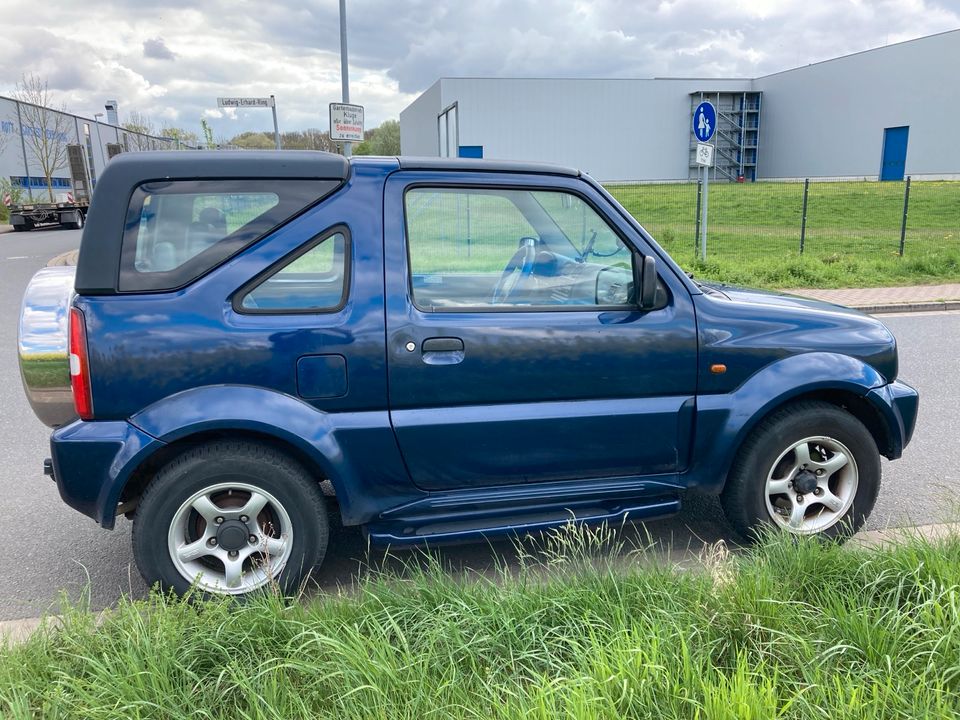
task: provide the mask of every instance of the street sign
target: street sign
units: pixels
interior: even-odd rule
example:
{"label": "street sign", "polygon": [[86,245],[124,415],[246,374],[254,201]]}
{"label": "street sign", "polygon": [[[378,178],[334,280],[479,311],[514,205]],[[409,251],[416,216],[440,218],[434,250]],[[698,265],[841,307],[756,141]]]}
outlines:
{"label": "street sign", "polygon": [[703,101],[697,107],[694,112],[692,120],[692,130],[698,141],[702,143],[708,142],[713,136],[716,130],[716,111],[711,102]]}
{"label": "street sign", "polygon": [[259,108],[274,107],[275,102],[273,97],[260,98],[254,97],[250,98],[240,97],[218,97],[217,100],[218,107],[227,108],[248,108],[246,107]]}
{"label": "street sign", "polygon": [[701,166],[710,167],[713,165],[714,151],[714,146],[707,143],[697,143],[696,159],[696,163]]}
{"label": "street sign", "polygon": [[332,141],[349,142],[364,142],[364,110],[363,106],[344,103],[330,103],[329,107],[330,125],[330,137]]}

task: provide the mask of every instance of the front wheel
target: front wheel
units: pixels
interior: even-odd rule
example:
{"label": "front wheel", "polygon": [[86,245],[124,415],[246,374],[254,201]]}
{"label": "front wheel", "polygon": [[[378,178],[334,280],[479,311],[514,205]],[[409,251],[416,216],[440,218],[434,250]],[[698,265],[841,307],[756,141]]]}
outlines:
{"label": "front wheel", "polygon": [[845,538],[860,529],[874,506],[880,485],[881,471],[878,450],[870,433],[858,419],[841,408],[828,403],[809,401],[786,407],[762,422],[746,441],[736,457],[721,498],[726,516],[738,532],[751,539],[768,526],[793,534]]}
{"label": "front wheel", "polygon": [[274,583],[285,593],[294,592],[313,567],[322,561],[328,540],[328,523],[324,497],[314,479],[297,463],[276,450],[255,443],[219,441],[189,450],[163,467],[141,497],[133,527],[133,543],[136,562],[146,582],[183,594],[193,585],[208,595],[244,595]]}

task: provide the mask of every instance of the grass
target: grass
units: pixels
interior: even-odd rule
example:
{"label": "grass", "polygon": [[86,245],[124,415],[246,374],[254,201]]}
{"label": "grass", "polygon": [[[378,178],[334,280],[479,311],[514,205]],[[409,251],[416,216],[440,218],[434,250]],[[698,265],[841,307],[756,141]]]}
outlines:
{"label": "grass", "polygon": [[27,383],[31,388],[58,388],[69,386],[70,381],[68,361],[65,354],[51,353],[33,355],[23,360],[21,367]]}
{"label": "grass", "polygon": [[812,182],[809,188],[804,252],[801,256],[799,245],[803,205],[803,183],[763,182],[741,184],[717,183],[710,186],[707,263],[698,261],[694,255],[696,203],[696,184],[616,185],[608,189],[683,267],[701,277],[734,283],[770,287],[857,287],[918,284],[960,280],[960,182],[928,181],[912,183],[903,258],[898,255],[905,185],[901,182]]}
{"label": "grass", "polygon": [[180,602],[156,595],[142,602],[122,602],[99,626],[79,607],[67,612],[61,629],[48,628],[0,655],[0,714],[6,718],[559,718],[693,718],[742,720],[776,718],[942,718],[960,715],[960,539],[954,537],[936,545],[917,539],[895,548],[865,550],[804,541],[769,540],[739,559],[715,552],[699,571],[680,571],[636,559],[624,568],[609,560],[610,536],[566,531],[547,537],[544,553],[526,555],[520,569],[493,579],[455,579],[433,563],[399,576],[379,576],[362,581],[355,593],[294,604],[266,594],[245,604]]}

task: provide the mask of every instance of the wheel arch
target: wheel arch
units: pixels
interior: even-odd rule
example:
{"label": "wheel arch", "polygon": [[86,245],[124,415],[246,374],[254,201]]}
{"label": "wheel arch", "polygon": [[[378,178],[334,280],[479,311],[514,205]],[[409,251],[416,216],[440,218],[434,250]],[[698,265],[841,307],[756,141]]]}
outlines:
{"label": "wheel arch", "polygon": [[325,495],[336,495],[336,484],[330,473],[316,458],[290,440],[264,431],[248,429],[224,428],[206,429],[182,436],[164,445],[141,462],[133,471],[120,491],[118,513],[133,515],[140,496],[159,469],[184,453],[198,446],[218,440],[242,440],[266,446],[281,452],[294,460],[314,478],[324,491]]}
{"label": "wheel arch", "polygon": [[863,424],[873,438],[879,453],[886,456],[897,455],[896,439],[887,418],[869,397],[872,390],[885,384],[885,380],[874,368],[853,357],[831,353],[807,353],[786,358],[765,368],[731,393],[698,396],[697,420],[694,457],[698,459],[687,475],[687,487],[714,494],[722,491],[732,464],[746,441],[764,419],[792,404],[813,400],[828,402],[847,411]]}

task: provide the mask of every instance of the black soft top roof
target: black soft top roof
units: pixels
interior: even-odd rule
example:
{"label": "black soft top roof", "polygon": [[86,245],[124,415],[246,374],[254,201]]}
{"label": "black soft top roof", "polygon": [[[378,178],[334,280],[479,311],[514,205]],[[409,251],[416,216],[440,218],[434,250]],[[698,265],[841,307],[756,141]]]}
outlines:
{"label": "black soft top roof", "polygon": [[75,285],[78,293],[111,293],[117,291],[119,264],[126,213],[133,191],[144,183],[169,179],[188,180],[244,178],[324,180],[344,183],[350,174],[350,164],[344,157],[329,153],[313,151],[186,151],[128,152],[117,156],[110,161],[97,181],[81,245]]}
{"label": "black soft top roof", "polygon": [[124,189],[144,182],[166,178],[188,179],[258,177],[345,180],[349,175],[349,162],[342,156],[325,152],[313,151],[156,151],[152,152],[123,153],[115,157],[107,166],[97,184],[122,183]]}

